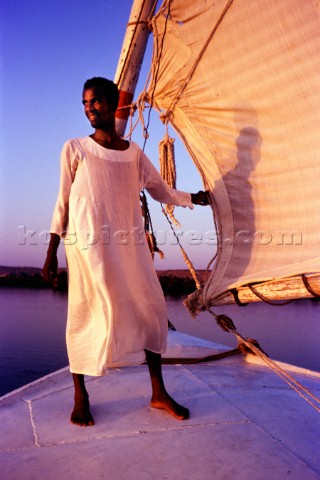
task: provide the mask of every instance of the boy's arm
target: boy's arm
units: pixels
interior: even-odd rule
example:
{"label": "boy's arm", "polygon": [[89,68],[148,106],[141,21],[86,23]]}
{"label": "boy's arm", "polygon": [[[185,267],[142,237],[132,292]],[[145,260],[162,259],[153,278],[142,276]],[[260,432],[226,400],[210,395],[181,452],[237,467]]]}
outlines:
{"label": "boy's arm", "polygon": [[58,264],[57,253],[60,242],[60,236],[54,233],[50,233],[50,241],[45,262],[43,268],[42,273],[45,281],[52,284],[53,288],[57,286],[57,276]]}

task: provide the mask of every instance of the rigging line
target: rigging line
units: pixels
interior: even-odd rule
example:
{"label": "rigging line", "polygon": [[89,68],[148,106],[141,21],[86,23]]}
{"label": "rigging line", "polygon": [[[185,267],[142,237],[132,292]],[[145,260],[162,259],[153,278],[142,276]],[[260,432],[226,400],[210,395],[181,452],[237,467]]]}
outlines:
{"label": "rigging line", "polygon": [[139,118],[136,119],[135,123],[132,122],[133,114],[130,114],[130,128],[128,133],[123,137],[124,139],[131,138],[133,132],[137,126],[139,122]]}
{"label": "rigging line", "polygon": [[189,73],[185,79],[176,96],[167,110],[168,112],[172,112],[185,89],[187,85],[191,79],[195,71],[211,40],[214,35],[222,22],[225,16],[232,4],[234,0],[229,0],[216,23],[207,40],[202,48],[191,69]]}
{"label": "rigging line", "polygon": [[250,341],[241,335],[236,329],[231,319],[224,315],[218,315],[213,311],[210,308],[206,307],[206,309],[210,314],[214,316],[218,324],[223,330],[231,333],[235,335],[237,339],[241,341],[246,347],[259,357],[277,374],[294,390],[316,410],[320,413],[320,408],[308,398],[308,396],[314,400],[315,402],[320,404],[320,399],[314,395],[305,387],[301,383],[296,380],[287,372],[283,369],[275,362],[266,355],[261,349],[256,346]]}
{"label": "rigging line", "polygon": [[233,288],[235,289],[231,289],[230,291],[232,294],[236,304],[241,307],[246,306],[249,304],[241,301],[239,297],[239,293],[237,289],[238,288]]}
{"label": "rigging line", "polygon": [[[148,134],[149,125],[150,125],[151,114],[151,110],[153,106],[154,100],[154,95],[158,77],[160,68],[160,59],[162,55],[164,44],[164,40],[166,35],[167,29],[168,20],[170,15],[171,0],[169,0],[168,3],[168,11],[166,16],[164,29],[161,41],[158,57],[156,63],[156,69],[154,77],[153,87],[150,99],[150,107],[151,107],[148,112],[147,120],[147,124],[144,128],[145,133]],[[144,141],[143,147],[143,151],[144,151],[148,135],[146,135]]]}
{"label": "rigging line", "polygon": [[289,304],[293,302],[293,300],[292,299],[285,301],[281,303],[275,302],[271,300],[270,300],[259,292],[254,286],[254,284],[248,284],[248,287],[251,291],[255,295],[261,300],[266,303],[272,306],[284,306]]}
{"label": "rigging line", "polygon": [[235,332],[236,336],[238,337],[256,354],[295,391],[311,405],[320,413],[320,408],[315,405],[310,399],[308,399],[307,395],[313,399],[316,403],[320,403],[320,399],[315,396],[305,387],[299,382],[295,379],[272,360],[269,358],[253,345],[248,342],[236,331]]}
{"label": "rigging line", "polygon": [[181,243],[179,238],[174,228],[173,227],[171,220],[170,220],[166,211],[161,202],[161,205],[162,211],[165,216],[174,235],[180,248],[182,254],[185,262],[187,265],[191,274],[196,285],[197,290],[201,290],[202,287],[201,282],[199,278],[192,262],[189,258]]}
{"label": "rigging line", "polygon": [[[213,214],[213,219],[215,228],[217,235],[217,250],[213,257],[209,262],[206,269],[205,278],[205,282],[207,282],[209,277],[209,270],[213,264],[217,265],[221,256],[222,246],[222,240],[218,240],[222,237],[221,231],[222,232],[221,220],[219,211],[216,203],[214,197],[209,194],[208,197],[210,206],[212,210]],[[208,184],[206,180],[206,190],[210,189]]]}
{"label": "rigging line", "polygon": [[150,12],[150,14],[148,18],[148,23],[150,20],[154,15],[155,10],[158,2],[158,0],[154,0],[154,3],[152,8]]}
{"label": "rigging line", "polygon": [[205,363],[213,361],[218,360],[241,353],[237,347],[236,349],[228,350],[228,351],[210,355],[203,357],[191,358],[193,357],[176,357],[178,358],[172,357],[162,357],[162,364],[175,364],[173,365],[180,364],[186,364]]}
{"label": "rigging line", "polygon": [[310,284],[306,275],[304,274],[301,276],[305,287],[310,294],[314,297],[316,298],[320,298],[320,295],[313,290]]}

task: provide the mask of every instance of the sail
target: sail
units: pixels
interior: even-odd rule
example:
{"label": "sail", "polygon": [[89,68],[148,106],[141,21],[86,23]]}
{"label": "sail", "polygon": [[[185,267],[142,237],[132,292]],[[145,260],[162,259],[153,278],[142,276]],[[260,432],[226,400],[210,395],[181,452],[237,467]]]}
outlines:
{"label": "sail", "polygon": [[212,192],[212,207],[219,238],[218,255],[203,291],[205,305],[214,304],[214,299],[225,292],[241,286],[270,280],[320,272],[320,135],[318,130],[320,123],[320,30],[319,1],[283,0],[228,1],[224,0],[165,0],[152,22],[154,41],[153,69],[148,91],[149,99],[157,109],[165,113],[185,144],[203,180],[204,187]]}

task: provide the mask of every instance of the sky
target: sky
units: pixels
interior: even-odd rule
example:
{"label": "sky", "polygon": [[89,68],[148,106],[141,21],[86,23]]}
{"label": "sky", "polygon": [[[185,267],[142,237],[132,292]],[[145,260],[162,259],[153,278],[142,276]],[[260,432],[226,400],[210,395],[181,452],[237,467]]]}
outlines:
{"label": "sky", "polygon": [[[1,44],[0,121],[0,265],[42,267],[46,255],[48,234],[59,185],[59,159],[62,146],[69,138],[90,135],[93,131],[84,115],[81,101],[83,82],[94,76],[114,77],[131,8],[131,0],[48,0],[0,0],[0,40]],[[178,230],[179,237],[196,268],[201,269],[205,268],[216,250],[211,240],[214,230],[211,208],[195,206],[194,210],[176,208],[176,215],[182,226]],[[186,268],[180,252],[159,205],[148,197],[154,228],[165,256],[163,261],[156,257],[155,266],[159,269]],[[175,139],[178,189],[193,192],[203,188],[200,178],[189,156],[175,132],[171,132]],[[145,151],[158,169],[158,144],[166,132],[156,112],[152,115],[150,134]],[[135,96],[143,87],[151,56],[151,36]],[[144,141],[141,129],[138,125],[132,139],[142,146]],[[64,268],[65,262],[63,247],[59,249],[59,265]]]}

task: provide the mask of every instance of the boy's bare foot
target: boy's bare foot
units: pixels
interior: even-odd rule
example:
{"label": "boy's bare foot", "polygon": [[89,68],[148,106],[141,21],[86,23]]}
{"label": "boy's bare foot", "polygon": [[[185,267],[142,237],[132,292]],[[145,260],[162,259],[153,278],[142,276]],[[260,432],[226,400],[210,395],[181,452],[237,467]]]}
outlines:
{"label": "boy's bare foot", "polygon": [[173,398],[169,396],[169,394],[164,395],[157,398],[152,397],[150,404],[151,407],[159,409],[163,409],[173,416],[179,420],[184,420],[189,418],[190,414],[189,410],[176,402]]}
{"label": "boy's bare foot", "polygon": [[90,411],[90,405],[88,397],[84,397],[80,395],[75,395],[75,401],[74,408],[71,414],[70,421],[72,423],[79,426],[90,426],[94,425],[94,421]]}

